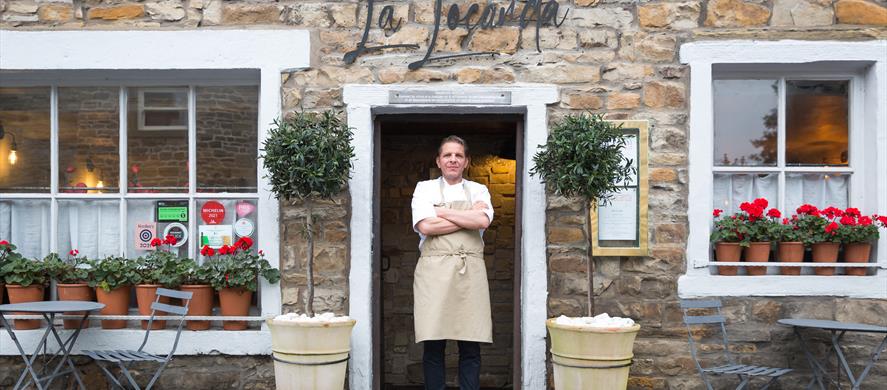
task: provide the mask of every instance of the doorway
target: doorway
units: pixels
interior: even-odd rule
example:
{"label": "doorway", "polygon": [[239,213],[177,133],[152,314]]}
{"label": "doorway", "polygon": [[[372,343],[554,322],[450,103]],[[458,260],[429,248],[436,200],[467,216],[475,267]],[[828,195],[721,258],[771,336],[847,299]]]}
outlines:
{"label": "doorway", "polygon": [[[415,265],[419,256],[417,234],[412,230],[410,201],[416,182],[435,178],[439,175],[434,159],[440,140],[451,134],[464,138],[469,146],[470,166],[465,174],[466,178],[486,185],[490,191],[495,214],[493,222],[484,234],[485,249],[484,255],[489,283],[493,323],[493,344],[482,344],[481,384],[484,389],[512,388],[520,382],[521,368],[520,233],[521,169],[524,114],[400,114],[377,114],[374,119],[375,139],[374,222],[376,254],[373,267],[373,316],[375,388],[398,390],[423,388],[422,345],[414,342],[412,284]],[[457,387],[458,349],[453,341],[447,345],[447,379],[450,386]]]}

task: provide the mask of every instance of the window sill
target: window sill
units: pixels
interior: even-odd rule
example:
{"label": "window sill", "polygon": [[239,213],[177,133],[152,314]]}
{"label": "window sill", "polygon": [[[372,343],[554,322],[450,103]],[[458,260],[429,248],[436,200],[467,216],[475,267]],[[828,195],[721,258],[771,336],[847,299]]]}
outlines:
{"label": "window sill", "polygon": [[[191,331],[183,329],[175,355],[271,355],[271,341],[270,332],[266,329],[261,329],[238,331],[210,330],[202,331]],[[77,355],[83,350],[101,350],[138,349],[144,337],[145,331],[139,328],[127,329],[103,329],[94,324],[91,328],[83,330],[77,339],[73,354]],[[173,345],[176,333],[174,329],[152,331],[145,351],[158,354],[166,354]],[[15,334],[26,353],[33,353],[46,328],[32,330],[16,331]],[[11,355],[15,356],[19,354],[6,329],[1,329],[0,334],[0,355]],[[58,327],[61,338],[65,339],[74,330],[65,330]],[[55,342],[49,341],[50,349],[57,347]]]}
{"label": "window sill", "polygon": [[680,298],[687,298],[717,296],[832,296],[855,298],[887,299],[887,275],[882,275],[866,276],[823,276],[807,275],[793,276],[773,275],[751,276],[724,276],[704,274],[690,274],[681,276],[678,281],[678,294]]}

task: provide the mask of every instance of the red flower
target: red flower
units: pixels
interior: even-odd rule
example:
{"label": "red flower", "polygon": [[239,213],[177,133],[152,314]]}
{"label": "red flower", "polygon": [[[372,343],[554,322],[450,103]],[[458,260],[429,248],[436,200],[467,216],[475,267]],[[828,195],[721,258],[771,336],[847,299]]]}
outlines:
{"label": "red flower", "polygon": [[69,255],[71,256],[75,256],[79,255],[79,251],[77,249],[73,249],[69,251]]}
{"label": "red flower", "polygon": [[253,245],[253,240],[249,237],[242,237],[235,243],[235,247],[238,247],[243,250],[247,250],[251,248]]}
{"label": "red flower", "polygon": [[6,240],[2,240],[1,242],[0,240],[0,245],[9,245],[9,242]]}
{"label": "red flower", "polygon": [[227,245],[224,245],[218,250],[219,254],[225,255],[234,253],[233,248]]}
{"label": "red flower", "polygon": [[159,247],[157,246],[163,245],[163,241],[161,239],[157,238],[153,238],[150,242],[150,246],[155,247]]}
{"label": "red flower", "polygon": [[788,225],[789,223],[789,219],[787,218],[783,218],[782,220],[782,224],[784,225]]}
{"label": "red flower", "polygon": [[260,256],[264,256],[264,252],[263,250],[259,250],[258,253]]}
{"label": "red flower", "polygon": [[860,218],[861,214],[860,210],[857,208],[846,208],[848,209],[844,210],[844,214],[847,215],[851,216],[855,218]]}
{"label": "red flower", "polygon": [[828,234],[835,235],[839,226],[836,222],[831,222],[830,224],[825,227],[825,232]]}
{"label": "red flower", "polygon": [[140,172],[140,168],[138,164],[132,164],[131,168],[131,172],[134,174],[138,174]]}
{"label": "red flower", "polygon": [[713,216],[715,217],[719,217],[723,211],[724,210],[718,209],[714,209],[713,212]]}
{"label": "red flower", "polygon": [[804,214],[808,215],[819,216],[819,210],[814,206],[809,204],[805,204],[801,206],[795,211],[799,214]]}
{"label": "red flower", "polygon": [[753,203],[754,205],[762,209],[765,209],[768,205],[768,201],[764,198],[758,198],[753,201]]}
{"label": "red flower", "polygon": [[175,245],[177,242],[177,240],[173,235],[169,234],[168,236],[167,234],[163,242],[168,245]]}
{"label": "red flower", "polygon": [[825,214],[825,216],[830,219],[832,219],[838,217],[842,217],[844,213],[843,210],[831,206],[821,211]]}
{"label": "red flower", "polygon": [[778,209],[772,208],[774,209],[770,209],[767,213],[767,216],[774,218],[779,218],[781,217],[781,213]]}
{"label": "red flower", "polygon": [[201,255],[209,257],[215,255],[215,250],[207,245],[204,245],[202,249],[201,250]]}
{"label": "red flower", "polygon": [[840,222],[842,225],[853,226],[857,223],[856,222],[854,218],[849,215],[843,215],[845,216],[841,217]]}
{"label": "red flower", "polygon": [[858,221],[859,224],[864,226],[868,226],[872,224],[873,222],[872,218],[867,216],[859,216]]}
{"label": "red flower", "polygon": [[887,216],[878,216],[876,219],[883,225],[886,227],[887,227]]}

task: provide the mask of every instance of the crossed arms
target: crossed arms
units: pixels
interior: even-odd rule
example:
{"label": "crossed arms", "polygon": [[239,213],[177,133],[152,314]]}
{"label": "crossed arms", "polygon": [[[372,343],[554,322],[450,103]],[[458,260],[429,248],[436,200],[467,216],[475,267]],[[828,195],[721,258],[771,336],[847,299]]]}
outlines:
{"label": "crossed arms", "polygon": [[489,226],[490,222],[489,218],[483,210],[488,208],[487,204],[481,201],[475,202],[470,210],[456,210],[439,207],[434,207],[437,217],[430,217],[423,219],[417,223],[416,228],[424,235],[439,235],[451,233],[461,229],[467,229],[474,230],[485,229]]}

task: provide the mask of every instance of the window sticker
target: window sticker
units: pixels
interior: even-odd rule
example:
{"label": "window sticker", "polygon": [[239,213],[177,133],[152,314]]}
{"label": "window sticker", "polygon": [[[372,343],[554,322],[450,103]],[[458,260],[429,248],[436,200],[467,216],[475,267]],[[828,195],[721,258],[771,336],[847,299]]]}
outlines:
{"label": "window sticker", "polygon": [[188,222],[188,200],[182,201],[156,201],[156,222]]}
{"label": "window sticker", "polygon": [[223,222],[226,212],[225,207],[221,203],[217,201],[212,200],[204,203],[201,209],[201,217],[204,222],[208,225],[217,225]]}
{"label": "window sticker", "polygon": [[236,221],[234,225],[234,231],[238,237],[248,237],[252,235],[254,231],[254,224],[250,219],[246,218],[241,218]]}
{"label": "window sticker", "polygon": [[200,225],[198,229],[200,237],[200,247],[207,246],[217,249],[225,245],[231,245],[233,242],[233,229],[232,225]]}
{"label": "window sticker", "polygon": [[156,237],[156,223],[152,222],[145,223],[136,223],[136,233],[135,248],[138,250],[151,250],[155,249],[150,245],[151,240]]}
{"label": "window sticker", "polygon": [[169,224],[165,227],[163,236],[165,237],[171,235],[176,239],[176,243],[171,246],[177,248],[183,246],[187,242],[188,238],[188,229],[182,224],[177,222]]}

